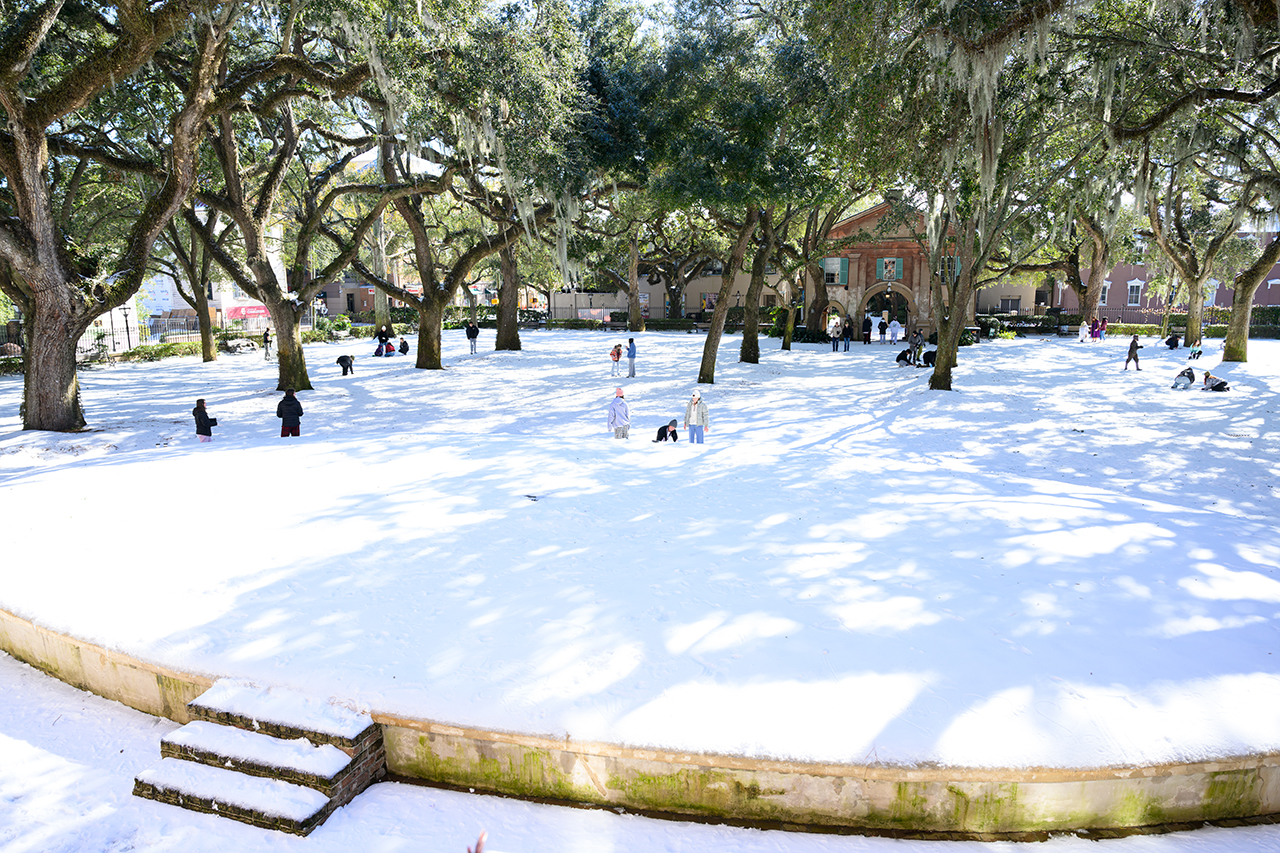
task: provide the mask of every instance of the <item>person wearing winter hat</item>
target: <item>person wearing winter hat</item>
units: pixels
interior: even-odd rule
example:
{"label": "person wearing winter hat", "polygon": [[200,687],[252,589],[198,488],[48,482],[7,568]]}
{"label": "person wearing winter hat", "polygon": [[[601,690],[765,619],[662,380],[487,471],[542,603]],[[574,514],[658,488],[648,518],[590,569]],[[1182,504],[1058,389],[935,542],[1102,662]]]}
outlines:
{"label": "person wearing winter hat", "polygon": [[700,391],[695,389],[687,406],[684,421],[684,425],[689,437],[690,443],[703,444],[704,432],[710,432],[709,414],[706,404],[702,400]]}
{"label": "person wearing winter hat", "polygon": [[656,438],[652,441],[655,443],[669,441],[678,442],[677,423],[677,419],[673,419],[666,425],[659,427]]}
{"label": "person wearing winter hat", "polygon": [[615,391],[615,396],[608,410],[608,427],[614,430],[615,439],[627,439],[629,435],[629,408],[625,400],[623,389],[619,386]]}

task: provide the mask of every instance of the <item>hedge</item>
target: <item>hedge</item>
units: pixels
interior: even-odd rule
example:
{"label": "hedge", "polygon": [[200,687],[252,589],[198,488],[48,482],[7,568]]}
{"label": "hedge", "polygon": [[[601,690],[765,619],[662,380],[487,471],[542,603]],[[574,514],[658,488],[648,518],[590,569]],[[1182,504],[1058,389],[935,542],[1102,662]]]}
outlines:
{"label": "hedge", "polygon": [[190,341],[186,342],[170,342],[158,344],[138,346],[121,354],[120,359],[127,361],[156,361],[170,357],[203,355],[202,345],[200,341]]}

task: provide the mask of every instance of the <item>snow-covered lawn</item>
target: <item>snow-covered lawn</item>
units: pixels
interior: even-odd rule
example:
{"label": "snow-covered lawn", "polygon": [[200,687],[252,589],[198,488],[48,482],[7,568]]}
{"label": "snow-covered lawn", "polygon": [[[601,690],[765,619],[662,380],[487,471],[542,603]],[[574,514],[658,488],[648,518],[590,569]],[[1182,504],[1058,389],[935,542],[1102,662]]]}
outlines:
{"label": "snow-covered lawn", "polygon": [[[478,727],[681,749],[844,762],[919,762],[999,766],[1148,763],[1280,749],[1280,538],[1279,341],[1252,342],[1250,363],[1224,366],[1229,394],[1169,390],[1186,357],[1145,341],[1142,372],[1122,372],[1126,340],[1091,345],[1056,339],[991,342],[963,350],[954,393],[927,392],[928,370],[897,369],[890,346],[764,348],[760,365],[736,364],[738,337],[725,337],[715,386],[703,388],[713,424],[704,446],[651,444],[656,427],[685,412],[705,339],[675,332],[639,334],[638,378],[612,380],[607,350],[627,334],[525,332],[523,352],[493,353],[490,331],[473,357],[461,331],[445,333],[446,371],[415,371],[411,358],[373,359],[367,341],[307,348],[317,392],[303,392],[302,438],[279,439],[273,366],[253,356],[116,366],[81,374],[90,432],[70,436],[19,431],[20,378],[0,379],[0,508],[10,535],[0,606],[56,630],[176,668],[288,686],[380,711]],[[625,387],[633,424],[630,441],[615,441],[604,422],[615,384]],[[199,396],[219,423],[213,444],[196,443],[190,410]],[[355,353],[356,375],[342,379],[334,358]],[[1218,370],[1217,352],[1192,365]]]}

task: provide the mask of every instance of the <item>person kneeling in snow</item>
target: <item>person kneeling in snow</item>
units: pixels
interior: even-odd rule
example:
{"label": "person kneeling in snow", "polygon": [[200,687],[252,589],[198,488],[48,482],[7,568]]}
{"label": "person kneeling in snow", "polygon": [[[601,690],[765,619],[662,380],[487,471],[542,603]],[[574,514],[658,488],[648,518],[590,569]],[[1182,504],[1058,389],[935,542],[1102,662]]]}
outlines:
{"label": "person kneeling in snow", "polygon": [[1190,352],[1188,356],[1188,360],[1199,359],[1202,353],[1202,349],[1201,344],[1198,342],[1190,346]]}
{"label": "person kneeling in snow", "polygon": [[1206,371],[1203,380],[1203,385],[1202,390],[1207,391],[1224,392],[1230,390],[1228,382],[1223,378],[1213,376],[1210,372]]}
{"label": "person kneeling in snow", "polygon": [[656,438],[654,439],[654,443],[667,441],[678,442],[677,423],[677,419],[673,419],[666,425],[662,426],[658,429]]}
{"label": "person kneeling in snow", "polygon": [[911,350],[907,349],[900,352],[896,358],[896,362],[899,367],[907,367],[911,366]]}
{"label": "person kneeling in snow", "polygon": [[1186,368],[1177,375],[1171,387],[1176,390],[1187,390],[1195,379],[1194,371],[1190,368]]}
{"label": "person kneeling in snow", "polygon": [[931,350],[924,353],[923,358],[923,367],[931,367],[935,366],[936,360],[936,350]]}

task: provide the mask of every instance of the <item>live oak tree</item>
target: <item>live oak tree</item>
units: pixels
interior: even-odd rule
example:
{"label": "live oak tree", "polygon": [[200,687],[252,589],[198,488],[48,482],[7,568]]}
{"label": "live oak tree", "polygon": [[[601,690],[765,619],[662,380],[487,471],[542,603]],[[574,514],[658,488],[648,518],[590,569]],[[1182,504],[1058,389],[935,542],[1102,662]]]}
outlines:
{"label": "live oak tree", "polygon": [[[68,431],[84,426],[76,369],[76,342],[98,316],[129,301],[142,285],[154,241],[181,207],[195,181],[201,126],[218,108],[216,71],[224,59],[237,5],[178,0],[147,5],[110,2],[19,2],[5,6],[6,23],[0,34],[0,118],[0,263],[8,267],[0,287],[22,310],[27,322],[22,413],[24,429]],[[98,253],[88,252],[96,217],[79,215],[87,204],[96,211],[111,205],[118,239]],[[114,175],[131,199],[122,204],[86,193],[93,176]],[[117,117],[145,116],[131,127]],[[158,56],[167,44],[174,48],[170,56]],[[112,108],[94,112],[112,99]]]}

